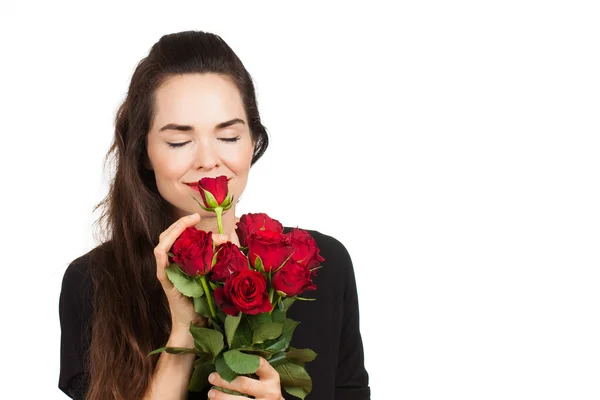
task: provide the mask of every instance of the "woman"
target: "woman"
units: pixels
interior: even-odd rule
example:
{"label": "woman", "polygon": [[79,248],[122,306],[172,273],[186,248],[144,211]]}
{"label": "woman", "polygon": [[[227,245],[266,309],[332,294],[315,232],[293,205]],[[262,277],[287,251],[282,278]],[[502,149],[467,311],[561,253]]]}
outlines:
{"label": "woman", "polygon": [[[251,77],[233,51],[219,36],[205,32],[190,31],[163,36],[136,68],[125,100],[117,112],[114,142],[107,156],[114,155],[116,173],[107,196],[98,206],[105,206],[99,221],[105,236],[102,244],[72,262],[65,272],[60,299],[61,351],[60,389],[74,399],[174,399],[197,398],[234,399],[252,398],[280,400],[294,398],[281,390],[278,373],[263,358],[257,374],[259,379],[240,377],[228,384],[215,373],[210,378],[211,385],[244,392],[248,397],[235,396],[216,390],[194,393],[187,391],[195,355],[161,354],[148,357],[149,352],[161,346],[194,347],[189,329],[190,322],[201,326],[207,322],[195,313],[190,299],[181,295],[166,278],[167,252],[186,227],[191,226],[214,233],[216,244],[229,240],[237,244],[235,205],[223,214],[224,235],[219,238],[215,214],[201,210],[191,196],[194,189],[187,185],[206,177],[227,176],[234,199],[239,199],[246,185],[250,168],[262,155],[268,146],[267,132],[260,119]],[[367,373],[364,367],[356,286],[351,259],[344,246],[333,237],[309,230],[326,261],[313,280],[318,289],[310,294],[317,302],[296,302],[288,312],[289,317],[301,323],[295,331],[291,345],[297,348],[311,347],[319,356],[305,366],[313,381],[313,390],[307,399],[370,399]]]}

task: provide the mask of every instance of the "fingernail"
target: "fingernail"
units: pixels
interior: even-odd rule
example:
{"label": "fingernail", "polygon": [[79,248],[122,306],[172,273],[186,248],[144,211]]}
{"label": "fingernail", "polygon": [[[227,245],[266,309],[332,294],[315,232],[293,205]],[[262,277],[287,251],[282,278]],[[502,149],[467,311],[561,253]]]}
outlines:
{"label": "fingernail", "polygon": [[211,383],[215,381],[215,375],[216,374],[212,373],[208,376],[210,377],[208,378]]}
{"label": "fingernail", "polygon": [[215,394],[214,390],[210,390],[208,394],[209,399],[210,398],[214,398],[215,396]]}

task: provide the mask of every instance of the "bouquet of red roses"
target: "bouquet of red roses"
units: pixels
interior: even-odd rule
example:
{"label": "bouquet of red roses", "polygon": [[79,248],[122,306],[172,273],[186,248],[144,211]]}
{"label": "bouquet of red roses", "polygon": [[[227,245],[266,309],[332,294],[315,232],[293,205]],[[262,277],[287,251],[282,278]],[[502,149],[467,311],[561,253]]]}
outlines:
{"label": "bouquet of red roses", "polygon": [[[286,317],[286,312],[295,300],[314,300],[298,297],[303,291],[316,289],[311,279],[324,260],[312,236],[306,231],[295,228],[285,235],[281,223],[263,213],[241,215],[236,228],[241,248],[230,241],[215,247],[212,234],[189,226],[174,243],[169,254],[170,264],[166,271],[170,280],[183,295],[193,298],[195,311],[209,320],[209,327],[200,327],[190,324],[190,331],[194,338],[195,349],[166,347],[154,350],[150,355],[164,351],[175,354],[192,353],[197,355],[189,387],[190,391],[200,391],[206,386],[208,375],[216,370],[222,378],[230,382],[238,375],[254,376],[260,362],[258,355],[264,358],[279,372],[281,385],[288,393],[303,399],[312,391],[312,380],[303,366],[318,355],[310,349],[296,349],[290,346],[293,333],[299,323]],[[233,197],[229,192],[225,175],[214,178],[204,178],[197,183],[203,202],[196,200],[202,209],[216,213],[219,233],[223,233],[221,214],[233,205]],[[233,391],[219,388],[229,393]]]}

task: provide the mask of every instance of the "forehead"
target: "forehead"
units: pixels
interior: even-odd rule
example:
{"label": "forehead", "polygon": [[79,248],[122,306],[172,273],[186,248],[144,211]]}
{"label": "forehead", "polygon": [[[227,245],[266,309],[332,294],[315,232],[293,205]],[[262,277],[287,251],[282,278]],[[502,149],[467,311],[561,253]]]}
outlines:
{"label": "forehead", "polygon": [[158,88],[155,95],[155,114],[153,126],[157,124],[177,123],[212,127],[217,123],[236,117],[245,119],[245,114],[240,94],[235,85],[225,76],[214,74],[186,74],[171,77]]}

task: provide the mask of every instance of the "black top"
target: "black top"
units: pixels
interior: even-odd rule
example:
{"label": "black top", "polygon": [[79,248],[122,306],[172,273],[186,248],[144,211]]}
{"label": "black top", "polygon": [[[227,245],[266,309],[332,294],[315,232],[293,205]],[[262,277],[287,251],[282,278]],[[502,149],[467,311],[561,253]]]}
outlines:
{"label": "black top", "polygon": [[[304,292],[301,296],[313,298],[317,301],[296,301],[288,311],[288,317],[300,322],[293,335],[291,346],[298,348],[310,348],[318,354],[316,359],[306,364],[306,369],[313,381],[313,389],[306,400],[361,400],[370,399],[369,377],[364,365],[363,345],[359,328],[359,306],[354,271],[350,255],[342,243],[334,238],[316,231],[307,230],[314,237],[324,261],[313,281],[318,289]],[[63,277],[59,303],[59,313],[61,328],[61,359],[58,387],[71,398],[82,399],[87,386],[83,378],[86,369],[82,358],[90,344],[89,322],[91,315],[91,285],[85,274],[93,250],[74,260],[68,267]],[[206,399],[208,388],[202,393],[189,393],[188,399]],[[285,392],[282,388],[282,394],[285,399],[298,399]],[[284,233],[289,232],[292,228],[284,226]]]}

